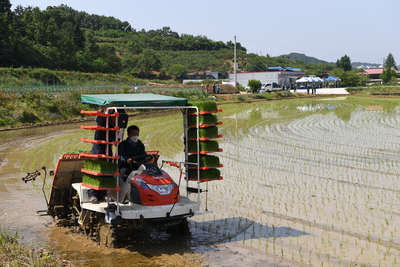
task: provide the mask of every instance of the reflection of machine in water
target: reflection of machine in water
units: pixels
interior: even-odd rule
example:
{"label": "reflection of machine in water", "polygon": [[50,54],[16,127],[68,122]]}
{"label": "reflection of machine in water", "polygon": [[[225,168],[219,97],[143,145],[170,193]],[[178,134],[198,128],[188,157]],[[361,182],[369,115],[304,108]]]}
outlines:
{"label": "reflection of machine in water", "polygon": [[[75,226],[103,244],[109,246],[115,246],[119,237],[125,235],[127,231],[149,227],[163,227],[174,233],[188,233],[188,218],[193,216],[200,208],[200,193],[207,191],[200,188],[201,182],[205,182],[222,179],[217,168],[222,167],[219,163],[212,166],[205,164],[203,159],[210,153],[222,151],[218,148],[208,149],[211,143],[215,146],[216,141],[210,140],[221,137],[215,130],[217,122],[210,123],[202,117],[206,117],[212,113],[221,111],[214,108],[210,110],[201,110],[196,106],[188,106],[187,99],[147,94],[137,94],[125,95],[82,95],[82,102],[106,106],[105,114],[99,111],[81,111],[85,114],[104,117],[107,121],[106,126],[80,126],[84,129],[104,131],[108,134],[115,133],[117,138],[111,142],[103,140],[90,140],[82,138],[82,141],[96,144],[113,145],[117,147],[116,151],[113,155],[105,154],[76,153],[64,154],[58,161],[54,174],[51,192],[48,202],[48,209],[44,213],[58,219],[59,223],[68,226]],[[183,117],[185,161],[177,163],[162,160],[162,164],[169,164],[180,168],[180,180],[176,182],[156,164],[159,157],[158,151],[147,151],[148,155],[144,157],[132,158],[137,170],[132,172],[127,178],[126,183],[118,179],[118,146],[123,137],[127,122],[126,114],[120,111],[130,109],[168,109],[175,108],[181,110]],[[105,201],[91,202],[89,194],[90,189],[101,190],[107,190],[107,197]],[[183,174],[185,174],[186,188],[186,195],[179,191],[179,186]],[[201,136],[201,129],[213,128],[211,136]],[[28,174],[25,180],[33,179],[41,173],[37,171]],[[108,120],[115,117],[115,125],[109,128]],[[188,194],[197,194],[197,201],[190,199]],[[151,159],[152,163],[146,163]]]}

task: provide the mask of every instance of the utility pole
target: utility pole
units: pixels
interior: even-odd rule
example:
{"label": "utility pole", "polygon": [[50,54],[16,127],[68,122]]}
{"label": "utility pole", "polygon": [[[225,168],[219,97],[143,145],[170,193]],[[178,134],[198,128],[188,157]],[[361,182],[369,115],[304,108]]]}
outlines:
{"label": "utility pole", "polygon": [[236,56],[236,34],[234,37],[234,86],[237,87],[237,72],[236,67],[237,69]]}

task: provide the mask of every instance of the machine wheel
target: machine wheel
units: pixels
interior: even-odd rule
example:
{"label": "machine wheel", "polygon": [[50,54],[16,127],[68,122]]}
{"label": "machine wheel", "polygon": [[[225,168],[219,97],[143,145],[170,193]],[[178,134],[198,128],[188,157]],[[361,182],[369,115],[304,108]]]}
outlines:
{"label": "machine wheel", "polygon": [[190,230],[189,225],[187,218],[183,218],[181,222],[180,223],[176,225],[170,226],[167,227],[166,231],[173,234],[187,235],[190,234]]}
{"label": "machine wheel", "polygon": [[72,225],[74,225],[76,226],[78,222],[82,212],[82,207],[81,209],[79,195],[74,189],[75,193],[75,194],[72,198],[72,206],[71,210],[72,216]]}
{"label": "machine wheel", "polygon": [[115,232],[114,228],[111,227],[111,225],[105,224],[100,224],[98,230],[98,237],[100,244],[111,248],[115,248],[117,243]]}

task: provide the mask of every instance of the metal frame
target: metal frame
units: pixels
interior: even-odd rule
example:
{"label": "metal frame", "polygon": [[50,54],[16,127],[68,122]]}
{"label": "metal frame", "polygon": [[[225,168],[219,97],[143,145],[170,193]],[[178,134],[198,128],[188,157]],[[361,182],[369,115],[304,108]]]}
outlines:
{"label": "metal frame", "polygon": [[[199,118],[199,110],[197,106],[157,106],[135,107],[126,106],[118,107],[112,106],[108,107],[107,105],[105,112],[107,115],[110,109],[116,112],[120,109],[128,110],[129,109],[135,110],[144,109],[180,109],[184,118],[183,119],[184,136],[185,144],[185,150],[184,148],[185,156],[185,161],[179,163],[181,167],[182,163],[185,167],[185,175],[189,174],[188,173],[189,165],[199,166],[200,162],[200,138],[199,131],[200,127]],[[188,141],[188,109],[195,109],[197,116],[196,120],[197,138],[197,163],[188,162]],[[197,168],[197,182],[198,196],[197,201],[200,205],[201,200],[200,195],[201,190],[200,185],[200,168]],[[120,209],[119,194],[117,194],[117,202],[116,200],[117,208],[116,213],[120,216]],[[108,127],[110,117],[106,117],[106,127]],[[186,188],[189,186],[189,180],[186,176]],[[115,155],[118,155],[118,145],[116,145]],[[118,126],[118,117],[115,117],[116,121],[115,126]],[[121,139],[121,142],[124,138],[124,132],[122,132]],[[106,146],[106,153],[108,154],[109,146]],[[186,197],[189,197],[189,192],[186,190]],[[107,140],[108,138],[109,132],[107,130],[106,135]],[[117,187],[119,187],[119,179],[117,179]],[[108,205],[108,200],[107,201],[107,207]]]}

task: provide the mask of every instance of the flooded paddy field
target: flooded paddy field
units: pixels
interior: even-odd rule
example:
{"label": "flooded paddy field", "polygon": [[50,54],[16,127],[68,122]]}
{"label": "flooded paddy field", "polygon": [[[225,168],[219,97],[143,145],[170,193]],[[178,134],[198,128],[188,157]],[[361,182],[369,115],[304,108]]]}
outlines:
{"label": "flooded paddy field", "polygon": [[[209,192],[201,194],[202,205],[200,213],[189,219],[191,235],[185,238],[173,236],[162,231],[150,231],[137,236],[133,243],[114,249],[104,248],[83,236],[71,233],[64,228],[53,227],[51,218],[36,217],[33,211],[46,208],[41,192],[41,180],[25,184],[20,180],[25,173],[45,166],[51,170],[61,153],[90,149],[90,144],[80,142],[80,137],[91,138],[94,132],[80,130],[78,125],[66,128],[62,126],[27,130],[17,130],[18,134],[0,133],[1,183],[1,213],[8,228],[19,232],[27,243],[38,240],[62,251],[72,263],[83,266],[123,266],[136,261],[138,266],[184,266],[188,265],[231,266],[397,266],[399,261],[400,235],[397,226],[400,222],[400,103],[399,99],[363,98],[349,96],[317,99],[273,101],[242,104],[222,105],[223,112],[218,115],[223,124],[218,128],[223,137],[219,142],[223,152],[216,153],[224,167],[220,169],[224,180],[201,184]],[[160,150],[161,159],[183,161],[181,115],[169,115],[162,117],[130,118],[130,123],[141,127],[141,139],[149,150]],[[179,177],[178,169],[172,167],[164,167],[174,177]]]}

